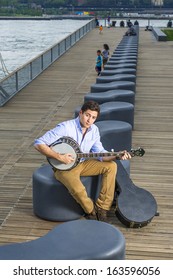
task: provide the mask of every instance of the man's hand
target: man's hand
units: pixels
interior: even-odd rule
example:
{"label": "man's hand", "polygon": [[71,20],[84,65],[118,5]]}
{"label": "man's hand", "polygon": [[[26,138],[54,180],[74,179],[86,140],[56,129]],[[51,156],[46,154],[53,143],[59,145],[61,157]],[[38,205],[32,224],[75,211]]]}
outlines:
{"label": "man's hand", "polygon": [[66,164],[68,164],[75,161],[75,160],[72,155],[73,154],[59,154],[59,159],[58,160]]}
{"label": "man's hand", "polygon": [[123,155],[121,157],[122,160],[127,160],[131,159],[131,157],[130,153],[125,150],[126,151],[122,151]]}

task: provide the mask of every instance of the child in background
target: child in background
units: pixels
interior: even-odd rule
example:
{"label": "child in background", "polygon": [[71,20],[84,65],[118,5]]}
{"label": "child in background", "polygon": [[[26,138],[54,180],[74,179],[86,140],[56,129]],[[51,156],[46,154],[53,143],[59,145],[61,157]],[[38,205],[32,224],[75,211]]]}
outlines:
{"label": "child in background", "polygon": [[102,24],[101,26],[100,24],[99,30],[99,34],[102,34],[103,28]]}
{"label": "child in background", "polygon": [[102,53],[101,53],[103,57],[103,70],[104,68],[104,67],[108,60],[109,56],[109,46],[106,44],[104,44],[103,47]]}
{"label": "child in background", "polygon": [[95,69],[98,74],[99,77],[102,69],[102,64],[103,62],[101,54],[101,50],[97,50],[96,64]]}

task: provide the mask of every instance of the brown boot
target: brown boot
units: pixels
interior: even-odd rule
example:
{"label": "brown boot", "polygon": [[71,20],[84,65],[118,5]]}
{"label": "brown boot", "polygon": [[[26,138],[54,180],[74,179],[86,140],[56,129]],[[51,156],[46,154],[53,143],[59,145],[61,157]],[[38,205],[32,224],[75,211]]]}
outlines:
{"label": "brown boot", "polygon": [[104,222],[111,224],[113,224],[113,223],[108,216],[108,211],[101,208],[97,206],[97,212],[98,220]]}
{"label": "brown boot", "polygon": [[89,220],[98,220],[97,208],[95,204],[94,205],[93,211],[89,214],[86,214],[85,218]]}
{"label": "brown boot", "polygon": [[97,213],[99,222],[100,221],[107,222],[107,210],[105,210],[99,207],[97,207]]}

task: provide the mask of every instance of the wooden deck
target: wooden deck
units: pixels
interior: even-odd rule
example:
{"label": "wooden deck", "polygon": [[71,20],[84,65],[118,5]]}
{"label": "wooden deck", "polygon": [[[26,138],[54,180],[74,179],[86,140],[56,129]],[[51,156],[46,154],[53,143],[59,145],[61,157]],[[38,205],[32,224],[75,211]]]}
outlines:
{"label": "wooden deck", "polygon": [[[122,38],[125,30],[119,28],[103,29],[101,36],[96,28],[87,35],[41,75],[19,93],[0,110],[0,152],[1,156],[0,163],[0,244],[33,240],[45,234],[59,223],[42,220],[33,215],[32,204],[32,172],[47,160],[33,148],[33,140],[61,121],[71,118],[76,107],[83,102],[83,96],[90,91],[90,85],[95,82],[96,74],[94,69],[96,50],[102,48],[103,43],[108,43],[113,51]],[[140,146],[145,148],[147,154],[142,158],[131,159],[131,177],[136,185],[149,190],[157,199],[160,216],[154,218],[149,225],[140,229],[133,229],[127,228],[120,223],[115,216],[115,226],[122,231],[126,239],[126,259],[173,259],[173,159],[173,112],[172,108],[173,100],[173,62],[172,58],[173,42],[157,42],[151,32],[146,32],[140,28],[139,53],[137,79],[135,113],[135,127],[133,133],[133,147]]]}

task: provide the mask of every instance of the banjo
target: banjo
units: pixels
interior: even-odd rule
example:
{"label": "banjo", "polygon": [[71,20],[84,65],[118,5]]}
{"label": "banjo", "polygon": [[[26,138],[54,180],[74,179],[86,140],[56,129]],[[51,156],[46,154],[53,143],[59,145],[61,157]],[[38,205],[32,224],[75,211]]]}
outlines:
{"label": "banjo", "polygon": [[[47,158],[48,161],[51,166],[59,170],[64,171],[69,170],[77,166],[80,161],[81,158],[87,158],[87,159],[91,158],[95,158],[107,156],[115,156],[119,160],[124,153],[125,152],[113,152],[115,151],[100,153],[91,153],[93,152],[87,153],[82,153],[80,149],[79,145],[75,140],[70,137],[62,137],[55,142],[49,147],[56,152],[61,154],[70,153],[74,159],[73,163],[66,164],[59,161],[55,159],[48,157]],[[143,156],[145,152],[143,148],[140,148],[136,149],[131,149],[130,153],[132,157],[137,156]]]}

